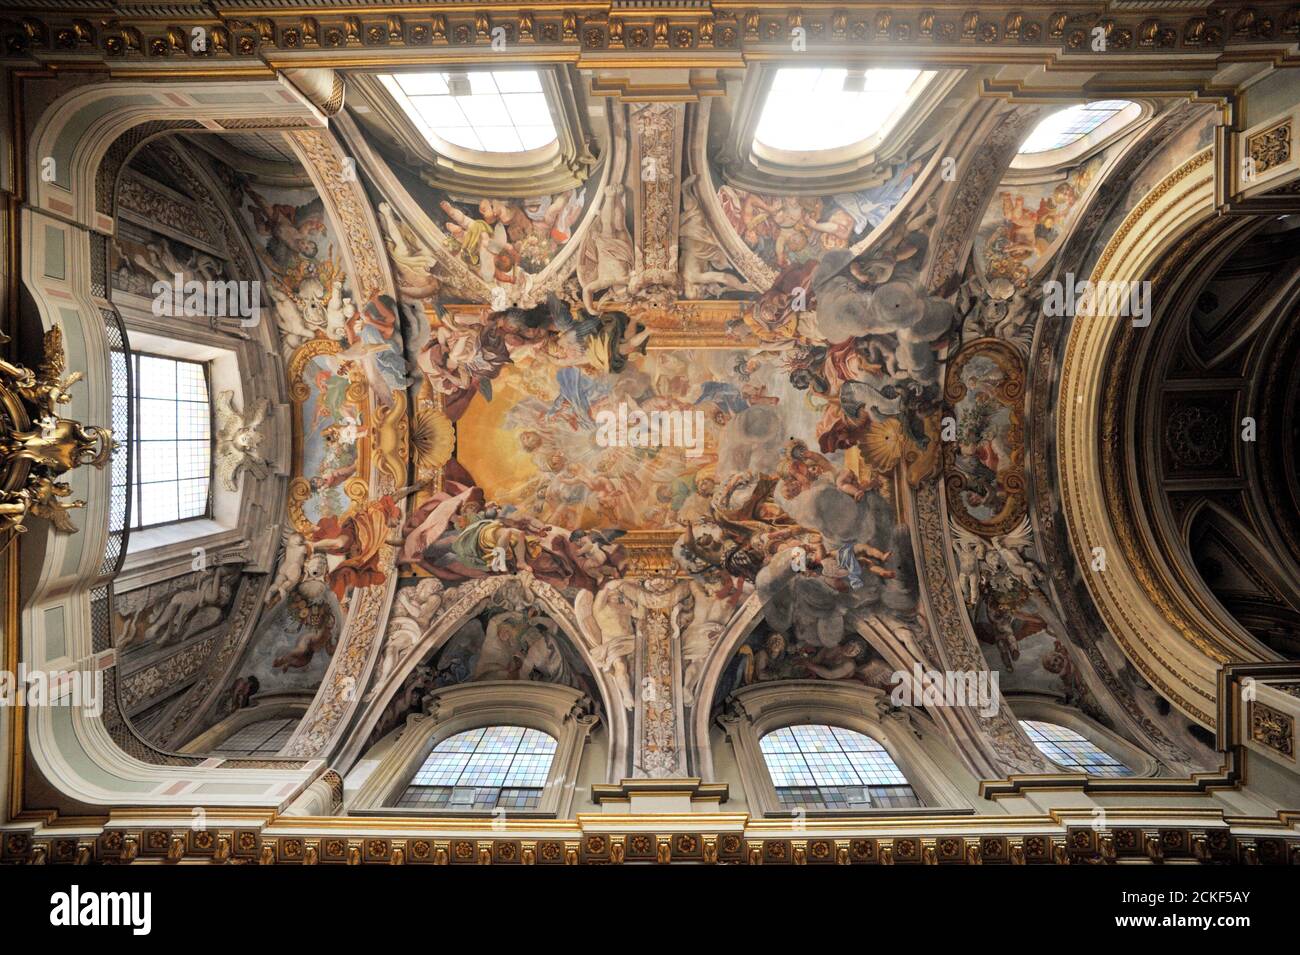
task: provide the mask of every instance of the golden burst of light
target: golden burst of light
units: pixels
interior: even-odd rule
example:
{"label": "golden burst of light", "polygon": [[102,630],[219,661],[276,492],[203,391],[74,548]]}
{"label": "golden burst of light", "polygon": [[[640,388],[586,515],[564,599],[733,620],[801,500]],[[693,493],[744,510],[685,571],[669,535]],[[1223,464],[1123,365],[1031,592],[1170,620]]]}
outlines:
{"label": "golden burst of light", "polygon": [[453,424],[439,408],[431,404],[425,404],[416,412],[410,434],[410,442],[415,458],[417,474],[422,474],[446,464],[450,459],[455,443],[455,433]]}
{"label": "golden burst of light", "polygon": [[901,460],[907,439],[903,434],[901,422],[896,419],[887,419],[872,423],[862,443],[867,460],[876,471],[888,471],[894,468]]}

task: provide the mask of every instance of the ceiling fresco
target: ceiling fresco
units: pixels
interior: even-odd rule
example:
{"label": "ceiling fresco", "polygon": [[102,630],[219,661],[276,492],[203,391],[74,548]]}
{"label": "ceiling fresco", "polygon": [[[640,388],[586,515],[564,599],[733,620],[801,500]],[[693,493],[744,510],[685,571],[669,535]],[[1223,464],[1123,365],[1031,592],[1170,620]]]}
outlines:
{"label": "ceiling fresco", "polygon": [[[888,880],[901,866],[1156,863],[1300,863],[1296,733],[1300,720],[1300,196],[1300,5],[1112,2],[975,9],[945,5],[738,7],[695,0],[537,5],[241,3],[198,9],[46,0],[0,19],[0,232],[0,764],[0,863],[296,864],[508,867],[695,864],[854,867]],[[1244,912],[1246,889],[1213,900]]]}
{"label": "ceiling fresco", "polygon": [[[785,680],[848,681],[888,690],[892,673],[961,659],[999,674],[1004,691],[1050,697],[1122,732],[1152,735],[1169,765],[1194,766],[1204,749],[1092,623],[1081,632],[1060,601],[1080,580],[1070,555],[1040,547],[1036,504],[1053,511],[1052,487],[1034,482],[1028,416],[1052,369],[1031,371],[1042,339],[1035,277],[1050,273],[1080,222],[1116,212],[1096,197],[1109,172],[1162,123],[1144,122],[1071,163],[1039,173],[994,168],[976,202],[951,191],[942,141],[921,132],[860,176],[861,188],[822,196],[758,193],[730,184],[708,145],[707,118],[679,104],[610,105],[603,119],[604,153],[584,186],[523,199],[474,196],[429,186],[429,175],[349,125],[344,148],[313,133],[283,133],[276,175],[236,170],[225,151],[205,150],[196,160],[226,195],[271,305],[292,416],[291,469],[276,565],[236,659],[206,689],[198,729],[265,695],[287,694],[311,705],[287,752],[308,756],[326,741],[358,700],[379,708],[439,685],[490,678],[559,682],[584,689],[601,707],[633,709],[637,686],[657,678],[641,633],[663,622],[680,676],[649,747],[670,766],[683,766],[695,711],[716,713],[744,685]],[[199,245],[137,224],[119,234],[115,260],[123,293],[163,268],[224,275],[220,241]],[[474,600],[497,577],[558,600],[564,622],[479,620]],[[1005,712],[947,729],[984,738],[990,761],[1026,771],[1042,765]],[[1039,113],[1031,106],[991,112],[981,154],[1010,158]],[[1185,130],[1139,165],[1126,202],[1205,136],[1180,118]],[[135,617],[126,640],[148,640],[163,624]],[[962,253],[951,237],[965,228],[972,238]],[[644,176],[650,158],[665,175]]]}

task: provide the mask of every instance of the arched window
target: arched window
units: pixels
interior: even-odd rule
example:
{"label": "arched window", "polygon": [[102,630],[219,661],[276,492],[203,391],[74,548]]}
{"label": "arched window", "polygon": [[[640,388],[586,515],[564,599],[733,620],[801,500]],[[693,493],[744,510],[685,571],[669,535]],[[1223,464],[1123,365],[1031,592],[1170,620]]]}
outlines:
{"label": "arched window", "polygon": [[1132,769],[1114,756],[1106,752],[1078,732],[1058,724],[1037,720],[1021,720],[1019,724],[1042,754],[1063,770],[1104,777],[1127,777],[1135,774]]}
{"label": "arched window", "polygon": [[356,791],[348,806],[350,812],[388,814],[420,814],[484,813],[499,808],[537,817],[565,817],[571,810],[578,780],[586,778],[580,769],[585,747],[599,721],[591,701],[580,688],[537,681],[484,681],[441,687],[432,691],[424,702],[438,717],[413,712],[402,725],[375,743],[370,752],[348,775],[348,789]]}
{"label": "arched window", "polygon": [[1023,156],[1044,153],[1065,148],[1093,133],[1110,121],[1136,104],[1123,100],[1101,100],[1077,105],[1052,113],[1040,122],[1022,145],[1018,153]]}
{"label": "arched window", "polygon": [[821,724],[787,726],[766,734],[760,741],[760,747],[781,806],[820,810],[848,810],[874,808],[914,807],[921,805],[916,793],[884,747],[866,735],[838,727]]}
{"label": "arched window", "polygon": [[233,732],[211,751],[212,755],[232,757],[241,756],[270,756],[278,753],[288,741],[300,719],[297,715],[293,717],[265,719],[245,725]]}
{"label": "arched window", "polygon": [[135,425],[132,431],[132,478],[131,527],[137,529],[211,516],[210,485],[212,466],[211,411],[208,369],[204,363],[156,355],[138,353],[132,356]]}
{"label": "arched window", "polygon": [[458,811],[504,809],[529,810],[538,808],[557,747],[556,739],[538,730],[519,726],[489,726],[458,733],[440,742],[428,755],[396,803],[397,808],[454,810]]}
{"label": "arched window", "polygon": [[793,153],[814,153],[853,145],[886,136],[932,74],[910,69],[878,69],[851,71],[841,68],[780,68],[774,77],[754,133],[755,143],[772,149]]}

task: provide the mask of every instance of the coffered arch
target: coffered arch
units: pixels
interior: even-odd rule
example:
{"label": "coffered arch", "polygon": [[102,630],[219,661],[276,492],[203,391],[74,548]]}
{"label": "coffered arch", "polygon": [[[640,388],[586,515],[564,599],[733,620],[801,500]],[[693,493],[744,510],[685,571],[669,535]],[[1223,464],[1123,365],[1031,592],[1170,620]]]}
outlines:
{"label": "coffered arch", "polygon": [[[1214,726],[1217,669],[1231,660],[1258,659],[1258,646],[1211,616],[1187,593],[1169,584],[1168,560],[1131,507],[1133,464],[1125,464],[1126,442],[1132,441],[1123,424],[1135,398],[1124,394],[1123,383],[1131,379],[1134,356],[1150,345],[1150,336],[1124,317],[1096,316],[1072,324],[1062,370],[1056,440],[1063,506],[1075,552],[1096,605],[1123,648],[1145,677],[1185,714],[1204,725]],[[1118,226],[1089,277],[1092,282],[1153,283],[1153,326],[1173,320],[1175,304],[1168,291],[1174,270],[1203,269],[1213,247],[1205,242],[1214,216],[1213,151],[1204,151],[1190,158],[1154,187]]]}
{"label": "coffered arch", "polygon": [[1137,357],[1140,378],[1147,383],[1143,394],[1132,399],[1131,444],[1144,450],[1135,456],[1135,484],[1145,492],[1133,500],[1147,514],[1151,531],[1192,601],[1246,652],[1268,661],[1288,645],[1284,635],[1294,623],[1300,596],[1297,591],[1297,565],[1284,535],[1297,516],[1287,486],[1266,488],[1261,478],[1294,412],[1284,394],[1264,384],[1289,357],[1286,346],[1300,294],[1292,219],[1261,216],[1247,219],[1206,238],[1213,251],[1183,281],[1164,322],[1152,329],[1152,341]]}

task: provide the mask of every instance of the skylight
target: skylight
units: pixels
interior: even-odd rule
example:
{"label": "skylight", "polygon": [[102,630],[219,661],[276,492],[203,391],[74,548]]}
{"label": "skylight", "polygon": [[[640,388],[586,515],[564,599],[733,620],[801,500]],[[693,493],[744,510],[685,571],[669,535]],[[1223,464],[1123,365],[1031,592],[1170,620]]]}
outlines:
{"label": "skylight", "polygon": [[556,141],[557,134],[538,72],[534,70],[500,70],[492,71],[407,73],[384,75],[379,77],[392,96],[436,150],[447,144],[466,149],[497,153],[520,152],[544,147]]}
{"label": "skylight", "polygon": [[1036,154],[1066,147],[1088,135],[1112,118],[1134,104],[1123,100],[1104,100],[1073,106],[1054,113],[1042,120],[1021,146],[1020,155]]}
{"label": "skylight", "polygon": [[907,105],[933,74],[909,69],[874,69],[863,71],[826,68],[782,68],[777,71],[762,111],[754,138],[759,143],[770,148],[796,152],[816,152],[852,145],[889,132]]}

